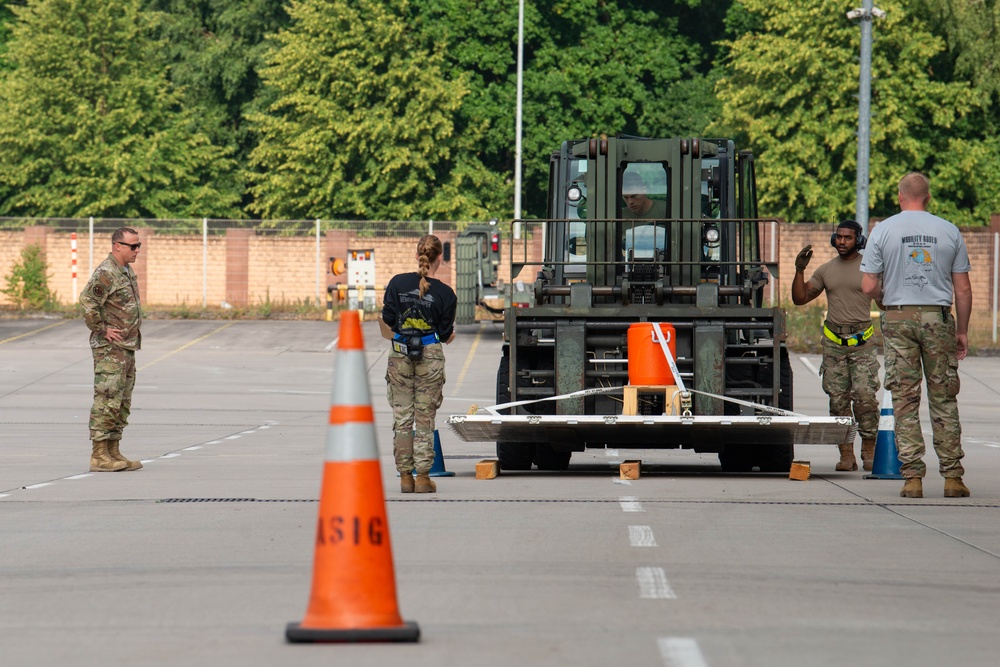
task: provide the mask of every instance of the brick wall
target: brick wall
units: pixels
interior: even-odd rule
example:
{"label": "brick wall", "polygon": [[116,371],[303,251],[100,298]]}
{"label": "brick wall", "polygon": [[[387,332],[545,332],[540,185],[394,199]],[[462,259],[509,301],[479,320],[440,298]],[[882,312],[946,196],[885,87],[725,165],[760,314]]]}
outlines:
{"label": "brick wall", "polygon": [[[799,251],[807,244],[813,244],[814,255],[806,272],[807,279],[816,266],[836,256],[836,250],[830,245],[830,237],[834,230],[833,224],[795,224],[779,223],[777,243],[779,263],[779,278],[776,282],[776,295],[780,295],[779,301],[791,307],[791,284],[794,274],[794,260]],[[973,292],[974,306],[969,329],[990,329],[992,325],[993,281],[993,239],[995,233],[1000,233],[1000,215],[993,215],[990,227],[963,228],[962,232],[969,252],[972,269],[970,276]],[[818,297],[817,302],[825,303],[825,294]],[[872,229],[878,222],[873,221]]]}
{"label": "brick wall", "polygon": [[[226,235],[209,235],[207,246],[207,276],[203,270],[206,252],[200,234],[161,234],[147,228],[138,228],[143,247],[134,267],[138,275],[143,302],[147,307],[187,305],[201,308],[205,286],[208,306],[218,307],[224,300],[235,306],[260,304],[269,298],[272,303],[311,301],[316,299],[317,265],[315,236],[258,235],[251,230],[230,229]],[[23,247],[33,242],[42,244],[49,266],[49,284],[63,304],[74,303],[94,268],[89,265],[89,235],[78,233],[78,271],[77,294],[72,293],[70,235],[39,225],[20,231],[0,231],[0,280],[3,287]],[[377,296],[396,273],[416,270],[416,237],[360,236],[345,230],[329,231],[321,245],[319,262],[320,300],[325,300],[326,283],[346,282],[346,276],[334,277],[327,273],[328,257],[346,257],[348,249],[373,248],[375,253]],[[789,303],[795,256],[806,243],[815,247],[811,268],[836,255],[829,242],[832,226],[828,224],[778,223],[773,245],[779,262],[779,278],[773,279],[775,300],[781,303]],[[962,229],[973,266],[971,277],[975,301],[973,326],[991,327],[993,233],[1000,233],[1000,215],[995,215],[988,227]],[[541,253],[541,234],[533,234],[530,241],[517,241],[514,251],[517,257],[539,258]],[[110,250],[110,234],[101,232],[94,241],[94,264],[101,262]],[[454,286],[455,258],[443,264],[438,277]],[[509,241],[504,241],[500,277],[509,283]],[[764,225],[762,240],[764,255],[770,259],[772,225]],[[519,278],[532,283],[538,266],[527,267]],[[456,232],[437,232],[442,241],[454,244]],[[6,295],[0,294],[0,305],[11,304]]]}

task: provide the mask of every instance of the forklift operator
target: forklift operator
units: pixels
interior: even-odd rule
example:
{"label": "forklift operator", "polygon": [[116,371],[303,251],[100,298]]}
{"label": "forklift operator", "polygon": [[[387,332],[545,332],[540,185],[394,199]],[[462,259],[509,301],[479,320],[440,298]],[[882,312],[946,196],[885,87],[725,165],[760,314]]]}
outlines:
{"label": "forklift operator", "polygon": [[661,219],[666,218],[666,201],[650,199],[647,195],[647,187],[640,175],[634,172],[626,172],[623,177],[622,190],[625,207],[622,211],[622,218],[637,219]]}

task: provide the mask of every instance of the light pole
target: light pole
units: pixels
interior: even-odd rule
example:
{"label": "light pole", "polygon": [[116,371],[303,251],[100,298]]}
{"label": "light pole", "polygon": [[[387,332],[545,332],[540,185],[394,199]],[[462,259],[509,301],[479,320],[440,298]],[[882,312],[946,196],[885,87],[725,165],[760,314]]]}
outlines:
{"label": "light pole", "polygon": [[[521,219],[522,160],[522,109],[523,87],[523,40],[524,18],[524,0],[519,0],[517,52],[516,103],[516,120],[514,192],[514,221]],[[514,222],[513,229],[513,239],[520,239],[521,226],[520,222]]]}
{"label": "light pole", "polygon": [[869,193],[870,121],[872,34],[872,18],[882,18],[886,15],[883,10],[873,7],[873,0],[863,0],[862,8],[852,10],[847,13],[847,18],[851,20],[860,20],[861,32],[858,141],[857,155],[856,208],[855,217],[865,235],[868,231],[869,205]]}

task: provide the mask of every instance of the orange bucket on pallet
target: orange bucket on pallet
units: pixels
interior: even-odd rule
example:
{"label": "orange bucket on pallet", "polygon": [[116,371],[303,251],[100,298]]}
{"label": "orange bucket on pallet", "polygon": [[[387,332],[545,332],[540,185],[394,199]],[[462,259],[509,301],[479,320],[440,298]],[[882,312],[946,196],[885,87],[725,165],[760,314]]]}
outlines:
{"label": "orange bucket on pallet", "polygon": [[678,385],[676,381],[661,347],[658,337],[654,329],[654,324],[659,326],[671,355],[676,363],[676,332],[674,327],[667,323],[657,323],[642,322],[631,324],[627,333],[628,361],[628,376],[630,385],[652,386],[661,385]]}

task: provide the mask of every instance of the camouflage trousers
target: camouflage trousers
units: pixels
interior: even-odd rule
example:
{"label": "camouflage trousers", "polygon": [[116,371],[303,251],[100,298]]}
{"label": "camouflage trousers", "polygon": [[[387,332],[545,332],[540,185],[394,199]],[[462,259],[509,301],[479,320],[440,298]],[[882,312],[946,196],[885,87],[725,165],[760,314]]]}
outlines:
{"label": "camouflage trousers", "polygon": [[960,388],[956,350],[955,323],[953,316],[936,311],[888,311],[883,314],[882,332],[885,343],[885,388],[891,391],[895,421],[895,433],[901,474],[904,478],[925,477],[926,467],[922,459],[926,452],[919,419],[922,380],[926,378],[934,448],[939,460],[939,472],[944,477],[962,477],[964,470],[961,461],[963,455],[957,398]]}
{"label": "camouflage trousers", "polygon": [[445,360],[442,343],[424,346],[422,360],[414,363],[405,355],[395,352],[390,352],[386,375],[388,400],[393,411],[394,453],[397,470],[401,473],[427,473],[434,462],[434,436],[436,412],[443,400],[443,386],[445,382]]}
{"label": "camouflage trousers", "polygon": [[94,363],[94,399],[90,414],[89,427],[91,441],[120,440],[124,429],[128,422],[135,379],[135,352],[114,346],[92,348]]}
{"label": "camouflage trousers", "polygon": [[871,343],[860,346],[842,346],[824,338],[823,345],[823,357],[820,369],[823,390],[829,397],[829,411],[832,416],[852,416],[857,423],[859,432],[863,439],[877,437],[880,411],[877,395],[880,386],[877,347]]}

